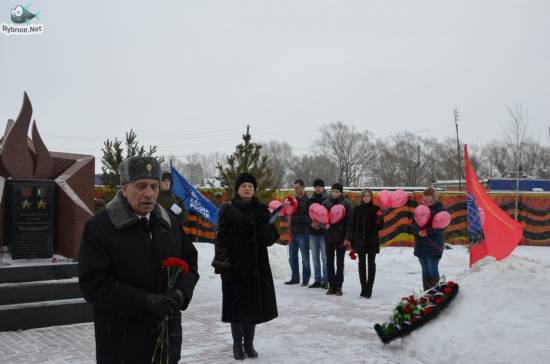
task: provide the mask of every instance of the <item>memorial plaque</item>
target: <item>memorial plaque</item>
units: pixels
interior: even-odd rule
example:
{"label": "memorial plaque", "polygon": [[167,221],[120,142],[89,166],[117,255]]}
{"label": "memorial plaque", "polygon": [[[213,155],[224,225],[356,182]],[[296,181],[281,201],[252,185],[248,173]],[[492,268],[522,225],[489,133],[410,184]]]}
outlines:
{"label": "memorial plaque", "polygon": [[55,211],[55,184],[52,180],[7,180],[7,187],[7,243],[13,259],[47,258],[52,257],[53,253],[54,223]]}

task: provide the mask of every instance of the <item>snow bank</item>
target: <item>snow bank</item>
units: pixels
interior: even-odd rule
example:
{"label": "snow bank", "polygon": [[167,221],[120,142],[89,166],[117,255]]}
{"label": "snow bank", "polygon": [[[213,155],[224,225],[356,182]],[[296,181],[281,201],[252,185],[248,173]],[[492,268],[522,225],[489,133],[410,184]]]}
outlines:
{"label": "snow bank", "polygon": [[512,256],[499,263],[492,258],[486,258],[456,277],[460,285],[460,292],[456,299],[440,317],[403,340],[403,356],[413,357],[422,362],[501,363],[544,363],[550,361],[550,339],[548,335],[550,331],[550,266],[544,262],[525,257]]}

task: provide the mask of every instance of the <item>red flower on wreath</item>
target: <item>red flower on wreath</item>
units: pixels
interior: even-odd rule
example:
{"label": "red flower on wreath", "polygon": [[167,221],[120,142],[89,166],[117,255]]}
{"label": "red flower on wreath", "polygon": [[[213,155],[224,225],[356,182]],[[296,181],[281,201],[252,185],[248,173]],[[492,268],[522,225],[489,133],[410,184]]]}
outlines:
{"label": "red flower on wreath", "polygon": [[404,306],[403,311],[404,313],[409,314],[412,312],[412,308],[410,304],[408,304]]}
{"label": "red flower on wreath", "polygon": [[436,297],[434,300],[434,303],[438,305],[440,305],[443,301],[444,300],[440,297]]}
{"label": "red flower on wreath", "polygon": [[443,291],[444,294],[449,295],[452,291],[452,289],[448,286],[444,288]]}
{"label": "red flower on wreath", "polygon": [[414,295],[410,295],[408,298],[408,302],[412,304],[415,304],[416,302]]}
{"label": "red flower on wreath", "polygon": [[430,307],[425,307],[423,311],[424,314],[427,315],[431,314],[432,312],[432,308]]}
{"label": "red flower on wreath", "polygon": [[419,318],[418,316],[413,316],[411,320],[411,323],[413,324],[420,319]]}
{"label": "red flower on wreath", "polygon": [[419,303],[423,305],[427,303],[428,301],[429,300],[425,297],[421,297],[419,300]]}
{"label": "red flower on wreath", "polygon": [[455,282],[451,281],[448,281],[447,284],[447,286],[451,288],[455,286]]}
{"label": "red flower on wreath", "polygon": [[184,273],[188,273],[189,271],[189,266],[187,262],[185,260],[173,257],[165,259],[161,263],[161,269],[165,269],[171,267],[179,267],[180,271]]}

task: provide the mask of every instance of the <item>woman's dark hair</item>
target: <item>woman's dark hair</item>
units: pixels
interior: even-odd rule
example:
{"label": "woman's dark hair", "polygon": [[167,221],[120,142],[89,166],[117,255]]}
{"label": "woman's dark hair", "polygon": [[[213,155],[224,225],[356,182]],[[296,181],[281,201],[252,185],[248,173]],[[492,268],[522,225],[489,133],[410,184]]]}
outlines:
{"label": "woman's dark hair", "polygon": [[362,198],[367,194],[369,194],[371,199],[370,201],[373,202],[374,200],[374,198],[373,193],[371,189],[365,188],[366,189],[362,189]]}

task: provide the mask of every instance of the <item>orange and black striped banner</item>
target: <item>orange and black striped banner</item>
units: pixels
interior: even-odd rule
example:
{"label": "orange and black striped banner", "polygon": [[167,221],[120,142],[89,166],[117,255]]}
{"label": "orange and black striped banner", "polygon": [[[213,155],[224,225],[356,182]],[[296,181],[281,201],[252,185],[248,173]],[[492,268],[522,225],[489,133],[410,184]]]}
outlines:
{"label": "orange and black striped banner", "polygon": [[[524,232],[521,244],[530,245],[550,246],[550,193],[520,193],[518,204],[518,220],[523,224]],[[380,233],[381,243],[387,246],[413,246],[414,240],[410,228],[414,210],[422,196],[421,192],[408,193],[409,198],[406,205],[402,207],[386,211],[384,228]],[[450,226],[446,230],[446,242],[452,244],[468,244],[465,192],[441,192],[438,197],[445,207],[451,214],[452,218]],[[190,212],[184,226],[184,231],[196,241],[212,242],[215,238],[215,226],[194,214]],[[500,207],[510,215],[514,217],[515,207],[515,194],[511,192],[499,192],[489,194]],[[281,242],[288,242],[288,224],[285,218],[281,218],[276,221],[281,237]],[[355,204],[359,203],[361,197],[360,193],[351,192],[345,195]]]}

